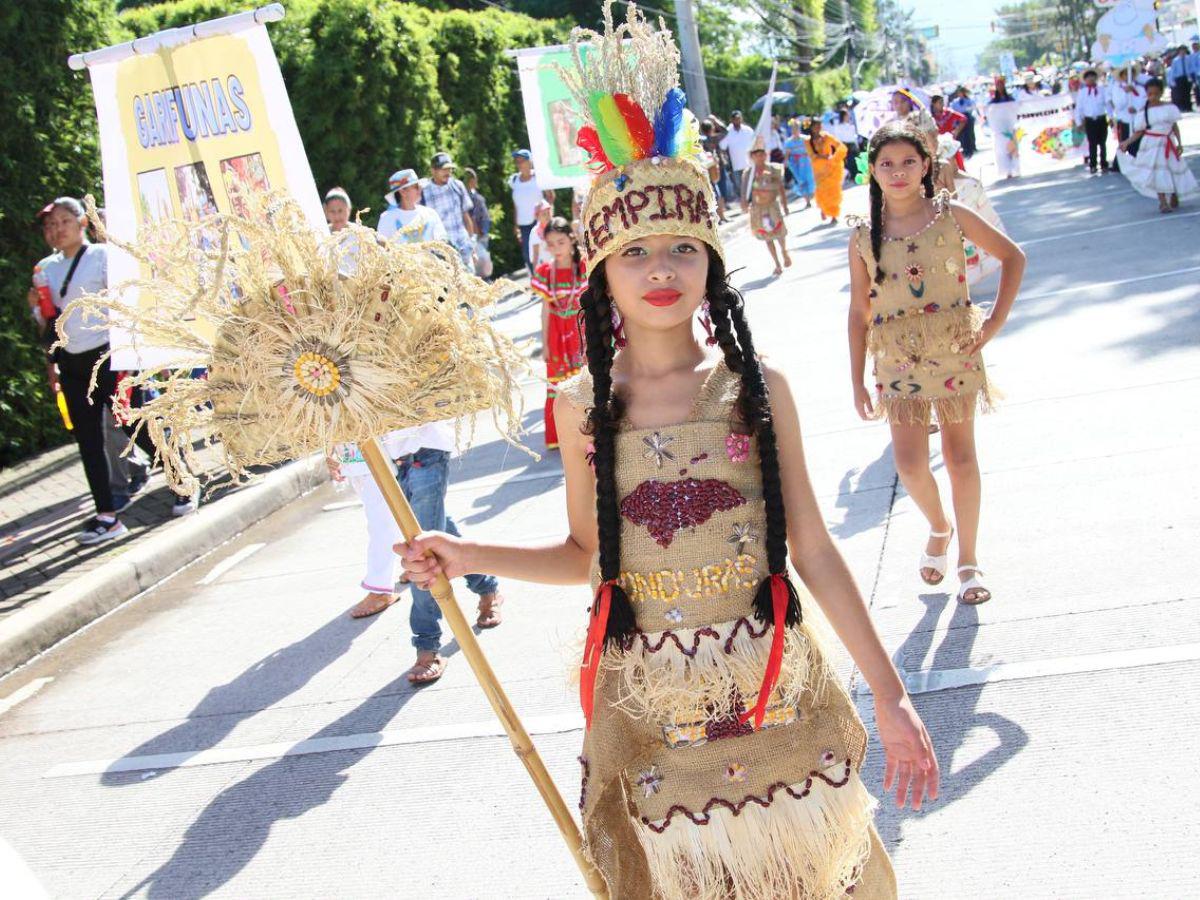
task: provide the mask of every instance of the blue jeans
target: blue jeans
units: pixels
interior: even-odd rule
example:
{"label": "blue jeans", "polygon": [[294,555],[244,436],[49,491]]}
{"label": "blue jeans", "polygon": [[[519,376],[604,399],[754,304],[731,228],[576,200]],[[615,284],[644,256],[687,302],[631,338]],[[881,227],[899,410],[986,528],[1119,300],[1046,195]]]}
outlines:
{"label": "blue jeans", "polygon": [[[452,519],[446,514],[445,505],[449,476],[449,452],[423,448],[415,453],[401,458],[398,462],[397,479],[422,529],[443,531],[459,537],[460,532]],[[420,651],[437,651],[441,645],[441,611],[431,593],[413,585],[411,589],[413,603],[410,613],[413,646]],[[466,576],[468,588],[478,596],[496,592],[498,584],[496,577],[474,574]]]}

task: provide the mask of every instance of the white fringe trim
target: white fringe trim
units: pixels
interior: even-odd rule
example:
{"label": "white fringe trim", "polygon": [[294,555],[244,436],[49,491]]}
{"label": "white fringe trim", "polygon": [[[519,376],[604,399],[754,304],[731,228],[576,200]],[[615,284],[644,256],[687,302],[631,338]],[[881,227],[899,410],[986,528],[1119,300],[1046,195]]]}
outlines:
{"label": "white fringe trim", "polygon": [[[619,678],[616,706],[632,717],[662,723],[683,724],[701,719],[724,719],[739,712],[733,708],[736,694],[747,708],[754,706],[770,652],[773,630],[752,617],[742,620],[671,632],[687,650],[696,647],[695,655],[687,657],[669,635],[658,651],[651,652],[668,633],[636,635],[632,647],[624,653],[608,652],[602,658],[605,671]],[[813,648],[810,636],[801,628],[787,629],[782,667],[773,702],[797,707],[806,691],[819,695],[828,672]]]}
{"label": "white fringe trim", "polygon": [[[808,794],[798,801],[781,788],[766,808],[750,801],[736,814],[722,806],[708,812],[708,824],[696,824],[678,812],[660,835],[639,820],[635,827],[645,854],[657,897],[666,900],[845,900],[845,890],[860,877],[871,851],[870,832],[875,803],[852,766],[845,784],[837,788],[814,776]],[[842,762],[824,771],[839,783],[844,771]],[[804,792],[807,782],[791,786],[796,793]]]}

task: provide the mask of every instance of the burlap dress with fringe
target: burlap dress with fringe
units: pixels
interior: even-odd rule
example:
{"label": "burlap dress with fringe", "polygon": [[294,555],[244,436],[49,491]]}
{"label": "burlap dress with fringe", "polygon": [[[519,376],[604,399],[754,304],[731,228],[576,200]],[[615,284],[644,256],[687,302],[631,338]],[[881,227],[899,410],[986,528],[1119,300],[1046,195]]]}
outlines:
{"label": "burlap dress with fringe", "polygon": [[941,424],[966,421],[978,410],[991,411],[997,398],[980,353],[967,355],[963,351],[979,333],[983,320],[982,310],[971,302],[963,237],[950,209],[948,194],[942,192],[935,200],[935,217],[923,230],[903,238],[883,238],[880,263],[886,275],[882,284],[875,284],[877,266],[871,247],[869,222],[856,225],[856,243],[870,275],[870,319],[866,346],[873,360],[879,414],[893,424],[928,424],[933,413]]}
{"label": "burlap dress with fringe", "polygon": [[[621,510],[621,581],[635,609],[638,632],[623,648],[606,650],[595,686],[595,713],[583,746],[581,808],[587,852],[607,879],[611,896],[623,900],[785,900],[789,898],[895,898],[895,876],[872,822],[875,803],[859,777],[867,743],[866,733],[846,692],[832,674],[810,625],[802,624],[787,633],[782,672],[761,731],[737,719],[758,696],[773,633],[752,615],[752,598],[766,571],[764,504],[755,438],[738,433],[733,410],[740,381],[721,363],[710,373],[687,421],[672,427],[620,430],[616,440],[617,487]],[[592,406],[592,382],[586,371],[559,389],[581,410]],[[593,591],[600,581],[598,560],[593,560]],[[801,590],[802,604],[814,602]]]}

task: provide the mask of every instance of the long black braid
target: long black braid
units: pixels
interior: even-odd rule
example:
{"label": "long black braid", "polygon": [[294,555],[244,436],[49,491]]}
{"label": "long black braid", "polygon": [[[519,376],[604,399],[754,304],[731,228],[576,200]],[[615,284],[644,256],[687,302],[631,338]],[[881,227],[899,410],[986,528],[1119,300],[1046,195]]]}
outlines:
{"label": "long black braid", "polygon": [[[754,348],[740,293],[728,284],[726,270],[719,256],[710,247],[706,290],[715,337],[728,368],[741,379],[736,408],[740,426],[749,429],[757,438],[766,514],[766,546],[769,575],[761,581],[753,601],[756,618],[767,624],[774,624],[770,576],[781,576],[787,585],[788,599],[785,625],[796,625],[801,619],[799,599],[787,573],[787,525],[775,434],[766,381]],[[636,631],[636,618],[626,593],[617,582],[620,576],[620,541],[621,523],[615,473],[615,438],[625,405],[612,390],[611,368],[615,355],[612,332],[612,305],[602,264],[594,270],[580,302],[584,311],[589,370],[593,380],[593,405],[589,410],[583,431],[593,438],[597,501],[597,516],[601,580],[614,582],[605,640],[619,646]]]}
{"label": "long black braid", "polygon": [[755,616],[764,623],[775,625],[770,576],[780,576],[786,582],[788,597],[785,625],[794,626],[802,620],[799,599],[787,571],[787,523],[776,437],[770,403],[769,391],[746,318],[743,296],[728,283],[724,266],[717,254],[710,250],[710,261],[706,288],[715,337],[723,352],[727,367],[741,377],[737,407],[743,425],[751,429],[757,440],[766,520],[765,546],[767,551],[768,577],[760,581],[754,600]]}
{"label": "long black braid", "polygon": [[584,329],[587,347],[588,366],[593,382],[593,405],[588,409],[584,432],[591,436],[594,449],[592,463],[596,479],[597,523],[601,582],[612,582],[610,609],[604,643],[619,645],[636,631],[636,618],[627,594],[619,582],[621,522],[615,470],[615,439],[624,408],[622,400],[612,389],[611,371],[615,353],[612,323],[612,304],[603,265],[599,265],[592,272],[580,302],[585,316]]}
{"label": "long black braid", "polygon": [[[881,149],[888,145],[899,142],[907,143],[916,149],[921,158],[930,164],[921,180],[925,196],[931,199],[934,195],[933,169],[935,164],[921,133],[907,122],[901,120],[887,123],[874,133],[870,141],[868,152],[868,163],[873,166]],[[872,173],[869,182],[870,210],[870,237],[873,256],[876,264],[875,283],[882,284],[886,274],[880,263],[883,237],[884,215],[884,200],[881,187]]]}

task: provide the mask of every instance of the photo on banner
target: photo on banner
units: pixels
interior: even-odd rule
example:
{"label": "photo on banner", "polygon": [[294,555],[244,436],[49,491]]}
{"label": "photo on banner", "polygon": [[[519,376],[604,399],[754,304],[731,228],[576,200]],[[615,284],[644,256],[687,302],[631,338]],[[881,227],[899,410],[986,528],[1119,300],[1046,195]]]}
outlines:
{"label": "photo on banner", "polygon": [[[99,123],[108,229],[120,241],[135,243],[141,229],[172,220],[200,223],[219,214],[246,212],[244,193],[282,189],[294,196],[314,229],[327,230],[320,201],[266,26],[249,22],[245,28],[166,47],[154,53],[133,54],[89,64]],[[139,369],[170,365],[175,354],[172,348],[157,345],[153,335],[132,335],[115,328],[110,334],[114,369]],[[153,275],[132,257],[113,246],[109,264],[109,286]],[[215,227],[201,230],[196,238],[199,250],[213,250],[220,235]]]}
{"label": "photo on banner", "polygon": [[[562,77],[561,69],[570,70],[574,65],[570,48],[564,45],[518,50],[516,54],[519,78],[533,163],[539,184],[543,189],[574,188],[585,189],[590,182],[585,153],[576,146],[575,140],[583,120],[575,109],[572,96]],[[584,46],[580,51],[586,55],[588,49]]]}

